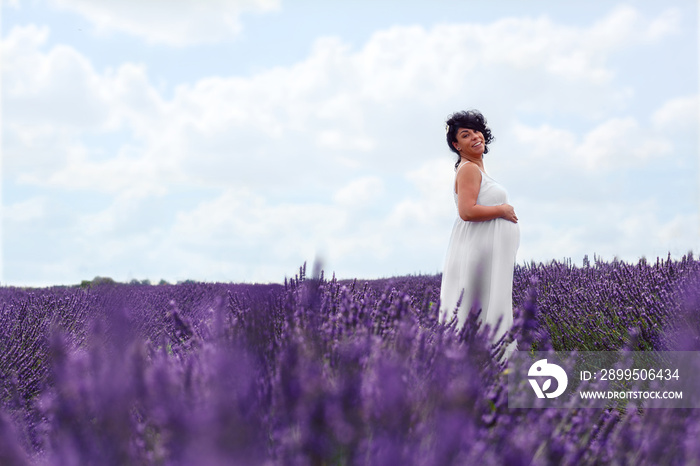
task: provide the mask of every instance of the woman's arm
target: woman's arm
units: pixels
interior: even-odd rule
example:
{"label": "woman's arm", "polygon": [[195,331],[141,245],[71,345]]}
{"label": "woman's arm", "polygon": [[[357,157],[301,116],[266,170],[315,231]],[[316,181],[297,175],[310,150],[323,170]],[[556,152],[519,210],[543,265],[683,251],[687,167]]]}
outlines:
{"label": "woman's arm", "polygon": [[476,165],[470,163],[460,169],[457,176],[458,214],[464,220],[478,222],[501,218],[517,223],[517,218],[515,215],[513,207],[508,204],[503,204],[495,206],[484,206],[476,204],[481,184],[481,173]]}

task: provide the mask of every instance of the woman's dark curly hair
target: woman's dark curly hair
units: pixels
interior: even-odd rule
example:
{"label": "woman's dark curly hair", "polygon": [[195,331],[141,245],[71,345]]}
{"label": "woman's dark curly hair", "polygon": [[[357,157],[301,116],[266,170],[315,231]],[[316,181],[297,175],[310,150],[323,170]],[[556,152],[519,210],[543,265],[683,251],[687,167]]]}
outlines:
{"label": "woman's dark curly hair", "polygon": [[[494,139],[490,129],[487,125],[485,117],[477,110],[471,110],[456,112],[449,116],[446,122],[446,139],[449,149],[459,155],[459,153],[452,143],[457,142],[456,136],[459,128],[466,128],[479,131],[483,134],[485,141],[484,154],[488,153],[489,149],[488,146]],[[459,164],[461,157],[459,157],[455,165],[455,169]]]}

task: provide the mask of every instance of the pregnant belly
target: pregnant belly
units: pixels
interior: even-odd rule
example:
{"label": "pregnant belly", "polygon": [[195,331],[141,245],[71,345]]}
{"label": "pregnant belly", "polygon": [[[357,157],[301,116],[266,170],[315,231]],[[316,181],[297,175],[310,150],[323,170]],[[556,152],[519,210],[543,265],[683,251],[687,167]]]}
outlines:
{"label": "pregnant belly", "polygon": [[511,251],[514,256],[519,247],[520,239],[520,230],[518,224],[504,219],[496,219],[497,225],[495,230],[495,240],[499,246],[505,250]]}

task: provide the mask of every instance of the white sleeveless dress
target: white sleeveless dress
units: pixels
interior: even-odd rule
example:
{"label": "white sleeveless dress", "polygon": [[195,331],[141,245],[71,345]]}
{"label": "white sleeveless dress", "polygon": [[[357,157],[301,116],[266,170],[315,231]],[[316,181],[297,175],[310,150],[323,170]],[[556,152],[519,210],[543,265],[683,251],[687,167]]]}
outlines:
{"label": "white sleeveless dress", "polygon": [[[500,218],[481,222],[465,221],[458,216],[454,224],[446,256],[442,277],[440,299],[440,322],[450,322],[461,296],[461,302],[457,311],[458,323],[457,327],[461,328],[465,323],[469,310],[476,301],[482,309],[480,321],[489,325],[493,329],[501,319],[496,335],[496,340],[511,328],[513,321],[512,302],[513,273],[516,253],[520,242],[519,224]],[[481,170],[481,182],[476,204],[487,206],[493,206],[508,203],[506,190],[491,177]],[[462,162],[456,170],[455,179],[458,171],[468,162]],[[457,205],[457,195],[455,191],[454,198]]]}

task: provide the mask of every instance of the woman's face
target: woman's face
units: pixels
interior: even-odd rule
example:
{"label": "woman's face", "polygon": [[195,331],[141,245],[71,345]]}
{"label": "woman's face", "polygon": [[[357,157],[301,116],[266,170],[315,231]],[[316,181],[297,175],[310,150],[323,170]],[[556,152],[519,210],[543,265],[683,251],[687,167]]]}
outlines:
{"label": "woman's face", "polygon": [[482,133],[480,131],[467,128],[459,128],[456,135],[456,142],[453,143],[454,147],[464,156],[472,156],[478,158],[482,156],[485,149],[485,140]]}

